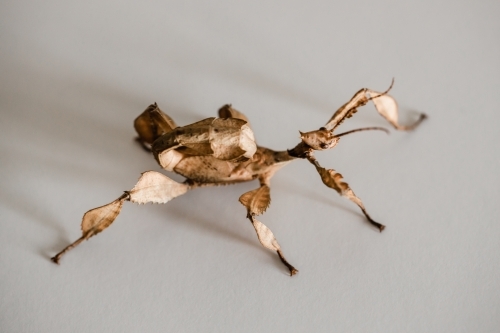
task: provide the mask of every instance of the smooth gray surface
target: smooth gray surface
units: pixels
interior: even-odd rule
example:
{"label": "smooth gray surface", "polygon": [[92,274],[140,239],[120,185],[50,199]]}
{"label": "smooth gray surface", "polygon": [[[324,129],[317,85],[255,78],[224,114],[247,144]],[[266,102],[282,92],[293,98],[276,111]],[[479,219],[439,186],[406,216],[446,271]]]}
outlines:
{"label": "smooth gray surface", "polygon": [[[499,170],[500,4],[496,1],[286,1],[208,2],[40,1],[36,2],[2,1],[0,8],[0,135],[1,139],[0,222],[0,332],[498,332],[500,325],[500,185]],[[298,141],[298,131],[316,130],[361,87],[384,90],[395,76],[394,95],[400,104],[402,121],[412,120],[412,110],[425,111],[431,118],[414,133],[363,133],[344,138],[335,150],[317,155],[323,165],[340,171],[376,219],[388,225],[382,235],[367,225],[356,207],[324,186],[310,164],[298,160],[277,174],[272,183],[272,206],[261,219],[273,230],[289,259],[301,272],[291,279],[274,254],[261,247],[237,197],[258,184],[196,190],[165,205],[137,206],[127,203],[115,225],[68,254],[58,268],[48,258],[80,236],[80,218],[86,210],[109,202],[134,185],[143,170],[160,170],[155,161],[134,143],[133,119],[154,100],[181,125],[214,115],[219,106],[229,102],[249,116],[259,144],[278,149],[292,148]],[[386,124],[369,105],[340,129]]]}

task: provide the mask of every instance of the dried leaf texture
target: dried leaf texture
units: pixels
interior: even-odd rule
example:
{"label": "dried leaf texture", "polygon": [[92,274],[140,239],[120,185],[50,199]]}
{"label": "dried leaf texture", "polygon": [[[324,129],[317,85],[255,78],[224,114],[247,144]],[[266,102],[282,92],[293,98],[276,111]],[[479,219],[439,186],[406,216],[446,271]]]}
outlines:
{"label": "dried leaf texture", "polygon": [[152,147],[153,153],[159,153],[181,147],[181,146],[186,148],[181,152],[188,154],[197,155],[203,155],[212,154],[208,140],[209,127],[215,118],[213,117],[182,127],[178,127],[174,130],[160,137],[153,143]]}
{"label": "dried leaf texture", "polygon": [[158,162],[162,168],[168,171],[174,171],[174,169],[185,156],[185,155],[180,152],[176,150],[166,150],[162,152],[160,152],[157,156],[157,158]]}
{"label": "dried leaf texture", "polygon": [[152,146],[152,150],[158,162],[164,167],[161,156],[170,150],[175,149],[181,153],[187,155],[204,156],[211,155],[220,160],[232,160],[247,159],[251,158],[257,149],[253,133],[244,120],[233,118],[221,119],[223,118],[208,118],[199,122],[189,125],[183,127],[179,127],[157,139]]}
{"label": "dried leaf texture", "polygon": [[84,214],[82,221],[81,228],[85,239],[88,239],[93,236],[99,233],[111,225],[116,218],[119,214],[121,210],[123,204],[124,198],[122,197],[106,205],[90,210]]}
{"label": "dried leaf texture", "polygon": [[415,128],[422,121],[426,118],[425,114],[420,114],[420,119],[411,125],[406,126],[398,124],[398,106],[396,100],[392,97],[386,94],[385,94],[370,90],[367,91],[372,100],[377,110],[396,130],[411,130]]}
{"label": "dried leaf texture", "polygon": [[177,127],[176,123],[167,115],[160,110],[156,103],[154,103],[147,108],[144,112],[135,119],[134,123],[134,127],[142,140],[147,143],[151,144],[159,137],[164,134],[169,132],[173,129]]}
{"label": "dried leaf texture", "polygon": [[259,221],[255,219],[252,219],[252,223],[256,231],[259,240],[262,245],[267,248],[274,251],[278,251],[280,250],[280,246],[277,241],[271,230],[265,225]]}
{"label": "dried leaf texture", "polygon": [[253,156],[257,149],[253,132],[244,120],[233,118],[229,118],[225,119],[221,118],[216,118],[210,126],[209,138],[210,146],[214,153],[214,157],[223,160],[233,160],[242,157],[248,159]]}
{"label": "dried leaf texture", "polygon": [[127,193],[130,195],[130,201],[141,204],[150,203],[166,203],[174,198],[187,192],[189,186],[177,182],[160,173],[153,171],[148,171],[143,173],[139,180],[132,190]]}
{"label": "dried leaf texture", "polygon": [[248,119],[244,114],[233,108],[231,104],[226,104],[218,110],[218,114],[220,118],[235,118],[243,120],[250,124]]}
{"label": "dried leaf texture", "polygon": [[246,181],[252,180],[252,173],[245,168],[237,169],[240,164],[234,162],[221,160],[211,156],[186,156],[175,166],[174,171],[179,174],[191,180],[201,183],[215,183],[219,184],[228,182],[230,183]]}
{"label": "dried leaf texture", "polygon": [[263,185],[257,189],[247,192],[240,196],[239,201],[247,208],[248,212],[254,215],[259,215],[265,212],[265,210],[269,207],[271,200],[270,193],[270,189],[268,185]]}
{"label": "dried leaf texture", "polygon": [[363,106],[368,102],[368,98],[366,96],[366,89],[361,89],[352,97],[350,101],[345,104],[338,109],[327,123],[325,126],[326,129],[332,131],[342,123],[346,119],[352,117],[353,114],[357,112],[357,108]]}
{"label": "dried leaf texture", "polygon": [[355,203],[364,210],[364,206],[360,199],[357,197],[346,182],[343,182],[343,178],[341,174],[332,169],[326,169],[322,167],[317,167],[317,170],[320,175],[322,180],[325,185],[337,191],[341,195],[349,199]]}
{"label": "dried leaf texture", "polygon": [[128,200],[139,204],[148,202],[159,203],[165,203],[172,199],[186,192],[189,188],[187,185],[178,183],[163,175],[157,172],[149,171],[142,174],[138,182],[131,191],[127,191],[116,200],[106,205],[90,210],[84,214],[82,221],[81,228],[84,235],[69,245],[50,260],[59,263],[60,258],[67,252],[77,246],[83,241],[101,232],[111,225],[120,213],[124,201]]}
{"label": "dried leaf texture", "polygon": [[368,93],[372,100],[378,112],[390,123],[395,127],[398,128],[398,107],[397,103],[394,98],[388,95],[380,95],[382,94],[371,90],[369,90]]}
{"label": "dried leaf texture", "polygon": [[366,105],[371,100],[374,104],[376,109],[392,126],[398,130],[412,130],[426,118],[426,114],[421,114],[419,119],[414,123],[412,125],[406,126],[398,124],[398,108],[396,100],[386,93],[392,88],[392,83],[387,91],[381,93],[368,89],[364,88],[359,91],[352,97],[350,101],[345,104],[337,110],[325,126],[326,129],[332,131],[342,123],[346,119],[352,117],[353,114],[357,112],[357,108]]}

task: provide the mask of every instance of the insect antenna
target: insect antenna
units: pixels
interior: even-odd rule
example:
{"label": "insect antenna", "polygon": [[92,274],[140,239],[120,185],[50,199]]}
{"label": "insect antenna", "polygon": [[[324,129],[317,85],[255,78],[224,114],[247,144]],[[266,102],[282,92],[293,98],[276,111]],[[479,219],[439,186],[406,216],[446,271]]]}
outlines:
{"label": "insect antenna", "polygon": [[387,95],[392,88],[394,84],[394,79],[393,77],[390,85],[389,88],[385,91],[381,93],[378,93],[378,95],[372,96],[368,98],[368,102],[369,101],[382,96]]}
{"label": "insect antenna", "polygon": [[336,137],[342,137],[342,136],[356,132],[371,130],[380,130],[386,132],[387,134],[391,133],[386,128],[380,127],[367,127],[363,128],[360,128],[352,130],[335,135],[333,136]]}

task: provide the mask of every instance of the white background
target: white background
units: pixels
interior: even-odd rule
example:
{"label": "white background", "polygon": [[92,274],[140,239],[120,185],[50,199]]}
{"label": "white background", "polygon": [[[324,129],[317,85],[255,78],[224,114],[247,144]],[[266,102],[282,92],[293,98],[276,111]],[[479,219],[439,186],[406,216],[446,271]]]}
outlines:
{"label": "white background", "polygon": [[[2,1],[0,8],[0,154],[2,175],[0,185],[0,332],[498,332],[500,325],[500,183],[499,170],[500,4],[496,1],[209,1],[43,1]],[[367,224],[357,207],[323,185],[313,167],[304,161],[294,162],[276,175],[272,183],[272,207],[259,219],[272,229],[290,262],[301,271],[291,279],[275,254],[261,247],[237,197],[256,187],[257,183],[196,190],[165,205],[136,206],[127,202],[117,221],[106,231],[67,254],[57,267],[48,259],[79,236],[81,217],[86,210],[109,202],[133,186],[142,171],[161,169],[134,141],[133,119],[155,100],[180,126],[214,115],[219,107],[228,102],[249,116],[259,145],[282,150],[298,144],[298,132],[322,127],[336,109],[362,87],[383,91],[395,76],[393,93],[401,107],[401,122],[410,122],[420,110],[430,117],[416,132],[367,132],[345,137],[335,149],[318,155],[321,164],[341,172],[374,218],[388,226],[382,235]],[[370,104],[339,129],[387,125]]]}

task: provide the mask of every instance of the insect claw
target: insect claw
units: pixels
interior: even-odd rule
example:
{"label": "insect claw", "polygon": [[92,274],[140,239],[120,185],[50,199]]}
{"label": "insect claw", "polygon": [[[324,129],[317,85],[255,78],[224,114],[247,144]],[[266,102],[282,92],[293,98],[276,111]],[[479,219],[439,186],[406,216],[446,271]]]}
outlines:
{"label": "insect claw", "polygon": [[55,256],[51,258],[51,261],[55,262],[54,263],[59,265],[59,258],[56,256]]}
{"label": "insect claw", "polygon": [[379,223],[375,221],[371,218],[363,207],[362,210],[363,213],[367,219],[369,223],[378,228],[379,230],[379,232],[381,232],[385,229],[385,225]]}
{"label": "insect claw", "polygon": [[379,229],[379,232],[381,232],[385,229],[385,225],[379,223],[372,220],[369,220],[370,223]]}
{"label": "insect claw", "polygon": [[289,263],[288,262],[283,255],[281,251],[282,250],[278,250],[277,252],[280,259],[284,265],[288,268],[290,272],[290,276],[292,276],[299,272],[298,271],[298,270]]}
{"label": "insect claw", "polygon": [[370,218],[369,219],[370,224],[371,224],[379,229],[379,232],[381,232],[385,229],[385,225],[379,223],[374,221]]}

